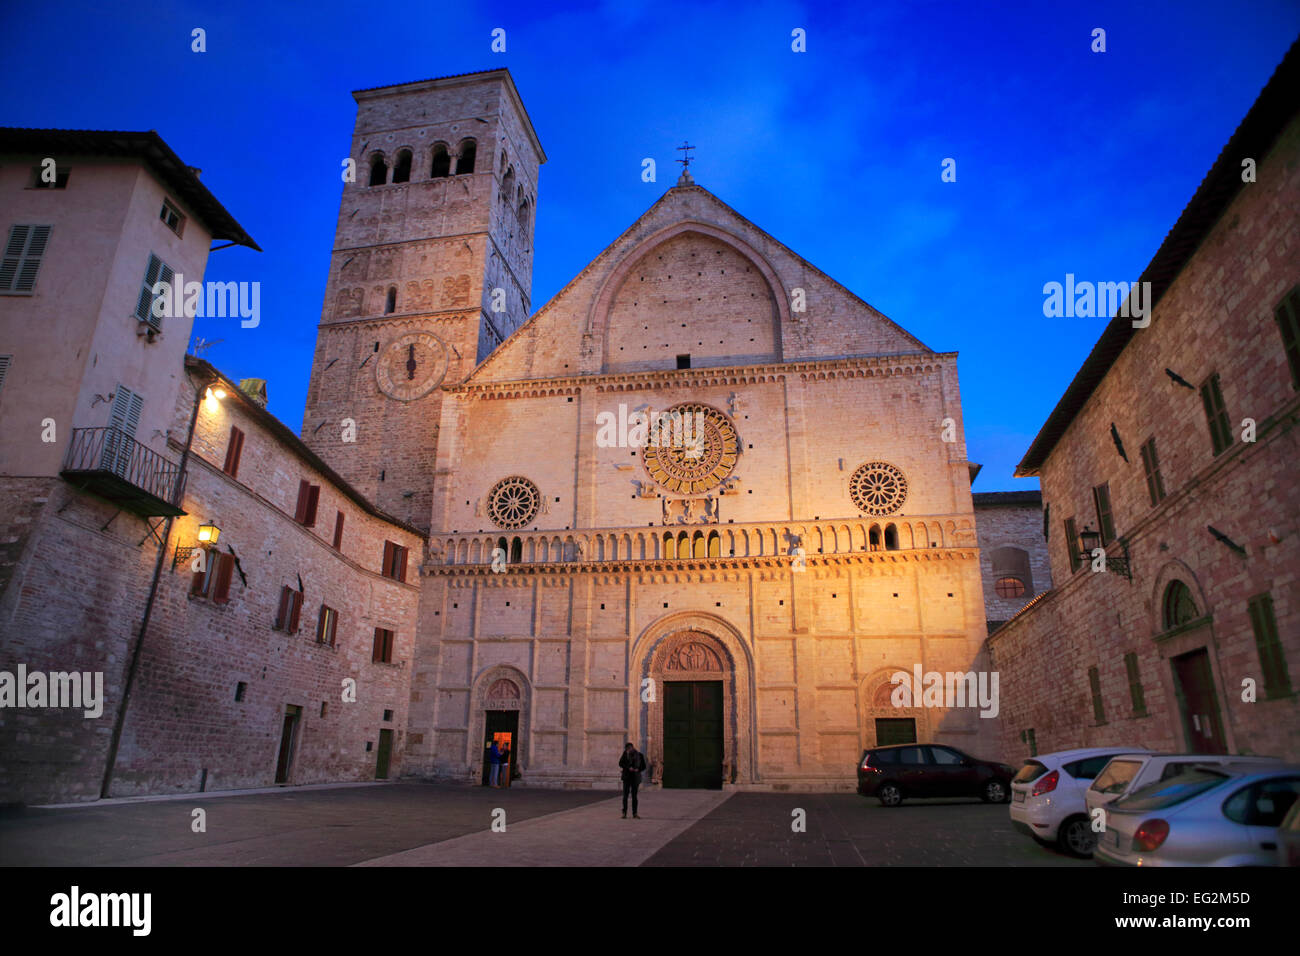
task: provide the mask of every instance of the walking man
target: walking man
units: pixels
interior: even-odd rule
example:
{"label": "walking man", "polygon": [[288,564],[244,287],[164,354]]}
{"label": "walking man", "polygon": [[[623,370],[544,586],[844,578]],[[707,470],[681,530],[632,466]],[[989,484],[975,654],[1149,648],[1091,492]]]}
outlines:
{"label": "walking man", "polygon": [[489,780],[489,786],[495,788],[499,787],[500,774],[501,770],[501,753],[495,740],[493,740],[489,752],[490,775]]}
{"label": "walking man", "polygon": [[627,742],[619,762],[623,787],[623,800],[622,817],[627,819],[628,800],[629,792],[631,796],[633,818],[639,818],[638,809],[638,791],[641,772],[646,769],[646,761],[644,755],[637,751],[632,742]]}

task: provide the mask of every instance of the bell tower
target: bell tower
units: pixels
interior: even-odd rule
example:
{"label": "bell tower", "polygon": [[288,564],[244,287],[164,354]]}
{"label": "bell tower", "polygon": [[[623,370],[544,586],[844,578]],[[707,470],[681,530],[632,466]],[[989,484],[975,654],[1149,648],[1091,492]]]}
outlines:
{"label": "bell tower", "polygon": [[423,529],[429,527],[443,385],[461,381],[531,314],[531,276],[538,171],[546,159],[508,70],[500,69],[353,92],[358,112],[350,150],[356,181],[345,179],[302,427],[303,441],[380,508]]}

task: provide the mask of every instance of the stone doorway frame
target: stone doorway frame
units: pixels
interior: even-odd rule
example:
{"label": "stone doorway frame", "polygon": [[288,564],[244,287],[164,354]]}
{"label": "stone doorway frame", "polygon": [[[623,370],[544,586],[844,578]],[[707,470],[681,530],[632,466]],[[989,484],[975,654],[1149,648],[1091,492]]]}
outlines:
{"label": "stone doorway frame", "polygon": [[[647,628],[633,644],[631,663],[629,731],[633,740],[654,767],[652,783],[662,783],[663,755],[663,681],[721,681],[723,688],[723,785],[752,783],[757,779],[754,756],[755,725],[754,662],[749,648],[735,628],[720,618],[697,612],[684,612],[664,617]],[[641,700],[645,680],[652,680],[655,691],[653,701]],[[701,647],[693,652],[687,649],[692,643]]]}
{"label": "stone doorway frame", "polygon": [[472,778],[481,772],[483,741],[486,731],[486,714],[488,710],[516,709],[505,705],[504,699],[495,698],[489,705],[488,692],[499,680],[506,679],[519,689],[518,706],[519,718],[515,759],[515,766],[521,773],[527,768],[531,745],[531,715],[532,689],[529,681],[522,671],[510,665],[494,665],[485,669],[475,678],[470,698],[469,730],[466,741],[465,758]]}

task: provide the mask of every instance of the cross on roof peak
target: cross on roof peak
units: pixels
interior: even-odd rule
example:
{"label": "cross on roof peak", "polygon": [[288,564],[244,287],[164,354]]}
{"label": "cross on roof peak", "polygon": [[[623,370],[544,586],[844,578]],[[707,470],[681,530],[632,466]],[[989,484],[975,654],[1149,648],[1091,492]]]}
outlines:
{"label": "cross on roof peak", "polygon": [[694,147],[684,140],[683,145],[675,148],[684,154],[682,158],[675,161],[682,164],[683,168],[677,184],[679,186],[684,185],[693,184],[694,180],[689,172],[689,167],[691,160],[690,152]]}

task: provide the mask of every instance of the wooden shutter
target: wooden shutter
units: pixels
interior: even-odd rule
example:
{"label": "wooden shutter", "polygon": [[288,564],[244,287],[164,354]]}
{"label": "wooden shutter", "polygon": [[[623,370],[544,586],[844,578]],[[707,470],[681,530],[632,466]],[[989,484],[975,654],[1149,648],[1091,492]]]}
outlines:
{"label": "wooden shutter", "polygon": [[384,633],[383,629],[375,628],[372,650],[372,662],[383,662],[383,637]]}
{"label": "wooden shutter", "polygon": [[6,375],[12,359],[12,355],[0,355],[0,389],[2,389]]}
{"label": "wooden shutter", "polygon": [[1084,561],[1084,557],[1078,553],[1077,531],[1074,518],[1067,518],[1064,522],[1065,543],[1072,571],[1077,571]]}
{"label": "wooden shutter", "polygon": [[222,470],[232,477],[237,477],[244,440],[244,433],[237,427],[232,425],[226,460]]}
{"label": "wooden shutter", "polygon": [[1297,287],[1282,301],[1275,312],[1275,317],[1282,337],[1284,352],[1288,365],[1293,389],[1300,390],[1300,287]]}
{"label": "wooden shutter", "polygon": [[14,225],[11,229],[9,238],[0,261],[0,290],[7,291],[29,292],[33,290],[36,277],[52,228],[47,225]]}
{"label": "wooden shutter", "polygon": [[125,477],[129,469],[132,455],[132,444],[128,439],[133,438],[138,427],[144,398],[119,384],[115,390],[109,416],[109,427],[118,431],[106,433],[101,464],[104,469]]}
{"label": "wooden shutter", "polygon": [[212,569],[210,559],[205,557],[204,571],[194,572],[190,592],[191,596],[203,596],[207,594],[208,586],[211,580],[210,574]]}
{"label": "wooden shutter", "polygon": [[1093,488],[1094,501],[1101,539],[1102,546],[1108,545],[1115,539],[1115,531],[1109,496],[1108,483]]}
{"label": "wooden shutter", "polygon": [[287,630],[289,634],[297,633],[299,626],[300,615],[302,604],[302,593],[297,591],[290,591],[290,601],[291,607]]}
{"label": "wooden shutter", "polygon": [[394,547],[393,543],[389,541],[385,541],[384,545],[381,570],[381,575],[392,578],[393,558],[392,552]]}
{"label": "wooden shutter", "polygon": [[228,603],[231,579],[234,568],[234,556],[229,554],[215,555],[216,567],[216,579],[212,596],[213,603]]}
{"label": "wooden shutter", "polygon": [[291,604],[291,596],[294,592],[287,586],[282,586],[279,604],[275,620],[274,629],[281,630],[288,630],[289,615]]}
{"label": "wooden shutter", "polygon": [[394,545],[395,576],[399,582],[406,582],[408,558],[408,548]]}
{"label": "wooden shutter", "polygon": [[336,512],[336,521],[333,540],[333,548],[340,551],[341,547],[345,516],[342,511]]}
{"label": "wooden shutter", "polygon": [[307,480],[301,480],[295,516],[295,520],[307,527],[313,527],[316,519],[319,494],[319,486],[310,484]]}

